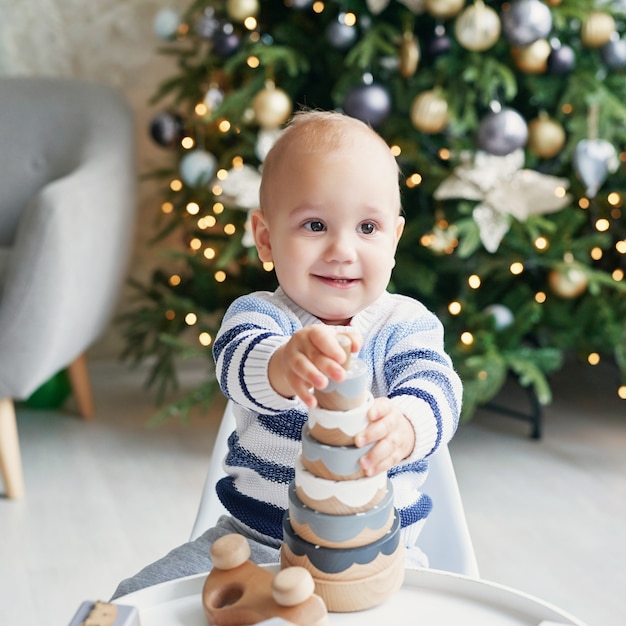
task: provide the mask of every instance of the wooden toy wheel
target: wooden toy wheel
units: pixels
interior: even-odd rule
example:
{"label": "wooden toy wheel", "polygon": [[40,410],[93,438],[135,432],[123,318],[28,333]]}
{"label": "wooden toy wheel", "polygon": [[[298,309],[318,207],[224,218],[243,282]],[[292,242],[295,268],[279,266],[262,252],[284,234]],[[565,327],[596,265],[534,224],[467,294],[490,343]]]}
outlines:
{"label": "wooden toy wheel", "polygon": [[275,576],[272,582],[272,595],[276,603],[285,607],[295,606],[301,604],[307,600],[313,595],[315,586],[313,579],[309,571],[302,567],[298,566],[293,566],[282,570]]}
{"label": "wooden toy wheel", "polygon": [[231,534],[221,537],[212,544],[210,551],[210,556],[215,568],[222,570],[229,570],[238,567],[247,561],[250,557],[250,547],[248,542],[243,536],[236,534]]}

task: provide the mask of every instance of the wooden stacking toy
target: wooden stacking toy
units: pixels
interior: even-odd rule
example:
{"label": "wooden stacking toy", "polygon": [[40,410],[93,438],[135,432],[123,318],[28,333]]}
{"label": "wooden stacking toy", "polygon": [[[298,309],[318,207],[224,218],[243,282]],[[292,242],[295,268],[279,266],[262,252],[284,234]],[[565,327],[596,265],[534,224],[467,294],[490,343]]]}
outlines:
{"label": "wooden stacking toy", "polygon": [[328,626],[328,616],[326,607],[322,599],[314,593],[314,584],[310,572],[300,567],[289,567],[276,574],[250,561],[250,546],[244,536],[229,533],[213,543],[210,554],[214,566],[206,578],[202,593],[202,603],[209,624],[216,626],[243,626],[261,623],[273,617],[277,617],[297,626]]}
{"label": "wooden stacking toy", "polygon": [[296,463],[294,480],[289,487],[289,507],[283,522],[283,544],[281,548],[281,563],[283,567],[299,566],[309,571],[315,583],[315,591],[324,601],[329,611],[338,612],[360,611],[381,604],[402,585],[404,574],[404,551],[400,536],[399,516],[393,505],[392,485],[384,472],[370,477],[363,474],[358,460],[372,447],[356,448],[353,438],[367,426],[367,412],[373,400],[367,389],[368,375],[365,362],[350,358],[351,341],[346,335],[337,335],[346,352],[346,377],[342,383],[331,382],[324,390],[316,392],[318,407],[311,410],[302,434],[302,452]]}

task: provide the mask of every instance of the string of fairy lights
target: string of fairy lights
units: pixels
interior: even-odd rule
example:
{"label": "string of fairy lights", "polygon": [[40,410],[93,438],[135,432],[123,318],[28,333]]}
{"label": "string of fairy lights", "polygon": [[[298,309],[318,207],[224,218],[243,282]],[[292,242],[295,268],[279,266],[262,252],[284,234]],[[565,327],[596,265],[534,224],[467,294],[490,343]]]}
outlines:
{"label": "string of fairy lights", "polygon": [[[224,167],[215,171],[210,188],[213,200],[208,208],[193,200],[187,202],[184,207],[187,218],[195,220],[195,229],[205,233],[219,228],[226,237],[242,236],[241,229],[231,222],[221,223],[219,217],[226,211],[226,204],[219,199],[222,194],[222,183],[228,179],[230,172]],[[201,134],[207,131],[205,121],[210,119],[210,128],[224,135],[238,131],[236,123],[224,118],[213,120],[211,107],[205,99],[195,105],[194,112],[196,119],[191,128],[200,129],[197,138],[188,133],[179,141],[184,153],[190,153],[202,143]],[[445,218],[440,218],[431,231],[423,234],[419,241],[423,247],[437,249],[437,253],[450,255],[455,253],[459,243],[454,225],[450,225]],[[194,235],[187,241],[190,254],[199,255],[213,268],[213,279],[219,284],[230,279],[227,270],[216,265],[220,256],[219,247]],[[610,191],[606,198],[610,211],[608,216],[598,216],[592,225],[598,233],[609,233],[613,225],[624,218],[622,195],[617,191]],[[245,14],[247,3],[243,2],[239,5],[245,13],[239,15],[230,15],[248,30],[251,41],[258,41],[261,37],[255,15]],[[625,281],[626,251],[626,238],[615,242],[615,252],[622,259],[610,274],[616,284]],[[550,236],[541,233],[532,242],[538,254],[546,252],[551,246]],[[413,171],[403,181],[408,189],[419,187],[423,181],[423,174]],[[452,316],[459,316],[465,311],[461,299],[455,299],[447,304],[447,312]],[[467,286],[472,290],[479,290],[484,282],[478,273],[470,273],[466,278]],[[187,183],[177,176],[169,181],[169,188],[174,195],[185,189]],[[524,259],[512,261],[508,269],[513,276],[523,275],[525,268]],[[462,345],[469,347],[476,341],[471,330],[462,330],[458,339]],[[209,331],[199,330],[197,340],[201,346],[208,347],[213,343],[213,337]],[[265,71],[258,56],[252,55],[245,60],[251,70]],[[199,318],[195,311],[184,312],[184,321],[191,329],[198,324]],[[594,246],[589,252],[591,259],[596,262],[601,260],[607,252],[599,246]],[[538,290],[533,296],[538,305],[546,303],[551,296],[547,290]],[[592,199],[582,195],[577,202],[580,211],[588,211],[592,206]],[[243,156],[234,156],[231,161],[232,171],[241,170],[246,164]],[[167,200],[160,205],[163,214],[172,214],[176,209],[175,201]],[[594,366],[600,364],[601,358],[598,352],[590,351],[586,358],[588,364]],[[350,12],[341,14],[340,18],[348,25],[355,25],[357,16]],[[183,279],[180,274],[172,273],[168,280],[172,288],[180,285]],[[280,127],[290,114],[291,110],[275,115],[276,127]],[[178,27],[177,38],[184,39],[189,31],[189,25],[182,23]],[[321,13],[325,10],[325,2],[317,1],[311,4],[312,12]],[[444,162],[452,157],[449,149],[440,149],[438,156]],[[574,279],[582,289],[586,288],[587,277],[583,273]],[[399,145],[391,145],[390,149],[397,159],[403,151]],[[620,385],[617,394],[622,399],[626,399],[626,385]],[[165,312],[166,319],[171,320],[177,316],[176,311],[170,309]],[[571,253],[565,253],[563,260],[565,264],[571,263],[575,260]],[[267,262],[263,267],[265,271],[271,272],[274,266]],[[265,86],[269,89],[276,89],[271,78]],[[619,155],[621,162],[626,162],[626,152]]]}

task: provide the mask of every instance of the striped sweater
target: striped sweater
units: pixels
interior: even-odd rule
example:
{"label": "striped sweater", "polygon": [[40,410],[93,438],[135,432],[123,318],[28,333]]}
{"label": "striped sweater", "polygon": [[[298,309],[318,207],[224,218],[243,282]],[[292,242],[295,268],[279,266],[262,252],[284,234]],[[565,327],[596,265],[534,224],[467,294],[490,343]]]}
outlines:
{"label": "striped sweater", "polygon": [[[279,287],[276,292],[258,292],[236,299],[227,311],[213,348],[218,380],[223,392],[235,405],[236,429],[229,438],[229,451],[223,464],[228,475],[217,483],[218,496],[229,512],[247,526],[276,539],[282,539],[282,517],[288,505],[287,487],[294,477],[294,464],[301,447],[301,430],[307,418],[307,407],[298,399],[283,398],[273,390],[268,379],[268,362],[275,350],[288,341],[293,333],[308,325],[322,322],[295,304]],[[443,329],[439,320],[420,303],[408,297],[385,292],[379,299],[352,319],[351,326],[362,334],[364,342],[358,355],[368,366],[371,392],[375,397],[388,396],[409,419],[415,431],[415,447],[411,455],[388,471],[394,490],[394,503],[399,512],[402,527],[406,529],[427,516],[432,506],[430,498],[419,491],[428,472],[428,458],[439,446],[447,444],[456,430],[461,406],[462,385],[443,349]]]}

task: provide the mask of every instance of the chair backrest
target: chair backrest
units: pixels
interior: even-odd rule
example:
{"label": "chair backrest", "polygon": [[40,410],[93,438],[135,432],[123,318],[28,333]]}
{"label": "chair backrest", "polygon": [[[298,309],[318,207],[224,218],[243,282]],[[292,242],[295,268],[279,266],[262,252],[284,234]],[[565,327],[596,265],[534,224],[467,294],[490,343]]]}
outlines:
{"label": "chair backrest", "polygon": [[[452,462],[448,448],[445,446],[437,451],[430,461],[430,471],[423,488],[424,492],[429,494],[433,501],[433,509],[419,537],[418,545],[428,556],[431,568],[475,577],[479,575],[477,563]],[[228,450],[227,441],[235,426],[235,420],[230,401],[226,407],[215,441],[208,472],[195,522],[191,534],[191,540],[196,539],[207,529],[215,525],[220,515],[228,513],[217,497],[215,486],[218,480],[224,475],[223,462]]]}
{"label": "chair backrest", "polygon": [[70,363],[99,337],[110,321],[127,271],[134,233],[136,201],[136,167],[134,115],[127,102],[113,88],[85,81],[47,77],[0,77],[0,283],[0,397],[23,399],[58,371]]}

